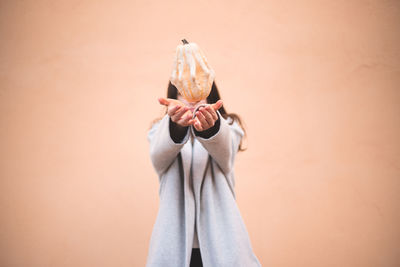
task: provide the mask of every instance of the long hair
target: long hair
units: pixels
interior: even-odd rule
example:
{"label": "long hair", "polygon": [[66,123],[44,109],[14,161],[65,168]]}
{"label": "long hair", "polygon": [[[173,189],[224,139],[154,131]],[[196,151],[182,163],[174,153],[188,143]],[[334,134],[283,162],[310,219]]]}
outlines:
{"label": "long hair", "polygon": [[[226,120],[228,117],[232,119],[230,123],[231,125],[235,120],[240,126],[244,132],[244,137],[241,141],[239,147],[239,151],[243,151],[247,149],[248,148],[243,148],[243,144],[242,143],[243,139],[247,136],[246,131],[244,127],[241,119],[239,115],[235,113],[228,113],[225,109],[223,104],[219,111],[221,115]],[[212,86],[209,96],[207,98],[207,103],[210,104],[216,103],[217,101],[221,99],[221,98],[216,84],[214,80]],[[176,99],[177,99],[178,95],[178,91],[176,87],[169,81],[167,89],[167,98]],[[154,123],[156,122],[161,119],[157,119],[152,122]]]}

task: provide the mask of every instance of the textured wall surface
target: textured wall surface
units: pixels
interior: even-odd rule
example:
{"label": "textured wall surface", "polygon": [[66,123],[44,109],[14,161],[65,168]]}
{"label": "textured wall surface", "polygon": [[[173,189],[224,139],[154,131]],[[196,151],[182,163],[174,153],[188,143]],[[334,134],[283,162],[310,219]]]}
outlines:
{"label": "textured wall surface", "polygon": [[238,155],[235,168],[237,201],[251,238],[254,249],[263,266],[288,267],[400,267],[400,49],[400,2],[395,0],[281,1],[155,1],[1,0],[0,8],[0,267],[144,267],[151,232],[158,208],[158,179],[150,162],[146,137],[150,122],[164,112],[156,98],[165,95],[175,49],[183,37],[199,44],[216,72],[216,80],[227,110],[239,114],[245,122],[248,136],[245,142],[248,149]]}

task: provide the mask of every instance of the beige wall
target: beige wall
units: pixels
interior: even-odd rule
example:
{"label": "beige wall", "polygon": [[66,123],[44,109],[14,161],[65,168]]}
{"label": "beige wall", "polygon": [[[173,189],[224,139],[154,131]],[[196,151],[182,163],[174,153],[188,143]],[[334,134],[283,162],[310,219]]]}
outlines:
{"label": "beige wall", "polygon": [[237,201],[250,235],[255,252],[264,266],[285,267],[400,267],[400,93],[399,89],[400,75],[400,3],[394,0],[356,1],[170,1],[4,1],[0,2],[0,244],[0,267],[120,267],[144,266],[151,232],[158,208],[158,181],[149,159],[146,135],[150,121],[164,113],[156,98],[165,94],[175,48],[183,37],[200,45],[216,72],[216,80],[228,110],[240,114],[246,123],[248,134],[247,151],[238,155],[236,165],[236,183]]}

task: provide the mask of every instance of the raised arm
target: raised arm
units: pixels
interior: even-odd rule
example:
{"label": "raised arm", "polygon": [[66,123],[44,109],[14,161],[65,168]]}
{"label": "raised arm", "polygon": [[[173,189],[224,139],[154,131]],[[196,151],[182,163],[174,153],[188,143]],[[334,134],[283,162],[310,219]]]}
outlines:
{"label": "raised arm", "polygon": [[189,123],[188,123],[192,116],[191,111],[183,104],[176,100],[161,98],[159,100],[160,104],[167,106],[167,114],[151,128],[148,134],[148,138],[150,145],[150,157],[156,172],[160,175],[166,170],[176,157],[183,146],[187,141],[189,137]]}
{"label": "raised arm", "polygon": [[234,159],[239,147],[240,142],[244,134],[244,132],[236,122],[230,124],[227,120],[223,118],[219,111],[215,109],[215,117],[212,113],[208,106],[206,109],[200,109],[196,115],[198,119],[197,126],[195,122],[193,130],[192,131],[197,138],[207,150],[211,156],[217,163],[221,169],[225,174],[229,174],[233,169]]}
{"label": "raised arm", "polygon": [[177,143],[173,140],[170,133],[170,129],[171,125],[170,117],[167,113],[163,118],[152,127],[148,134],[148,140],[150,144],[150,157],[153,165],[158,175],[161,175],[166,170],[176,157],[185,143],[186,143],[189,137],[188,130],[181,142]]}

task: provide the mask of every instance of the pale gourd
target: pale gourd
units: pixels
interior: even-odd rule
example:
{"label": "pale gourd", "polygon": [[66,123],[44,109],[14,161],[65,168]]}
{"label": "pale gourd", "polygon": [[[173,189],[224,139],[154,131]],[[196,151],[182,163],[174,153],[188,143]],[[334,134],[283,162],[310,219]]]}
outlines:
{"label": "pale gourd", "polygon": [[204,53],[196,43],[190,43],[183,39],[181,44],[176,47],[176,53],[170,78],[171,83],[176,87],[181,95],[189,102],[197,102],[206,98],[210,93],[215,76],[215,72],[209,64],[204,54]]}

